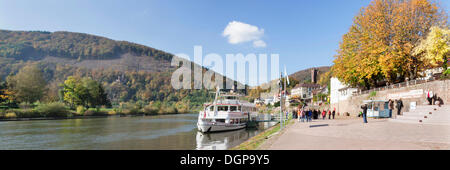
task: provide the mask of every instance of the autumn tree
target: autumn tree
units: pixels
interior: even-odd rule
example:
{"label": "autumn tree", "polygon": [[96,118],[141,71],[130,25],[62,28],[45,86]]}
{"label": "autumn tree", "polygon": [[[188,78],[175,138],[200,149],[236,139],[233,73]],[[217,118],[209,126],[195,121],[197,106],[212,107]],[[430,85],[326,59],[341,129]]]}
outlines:
{"label": "autumn tree", "polygon": [[349,32],[344,35],[339,48],[338,53],[335,57],[333,69],[333,75],[351,86],[368,89],[371,87],[383,85],[386,83],[394,83],[402,81],[408,78],[416,78],[419,72],[424,69],[422,60],[417,56],[413,55],[413,50],[416,45],[430,30],[433,25],[446,25],[446,14],[438,5],[427,0],[374,0],[366,7],[361,9],[360,13],[354,18],[354,23],[350,28]]}
{"label": "autumn tree", "polygon": [[13,94],[9,89],[8,91],[7,84],[8,83],[0,81],[0,105],[9,105],[13,103],[14,103],[14,99]]}
{"label": "autumn tree", "polygon": [[436,26],[432,27],[430,32],[425,39],[421,40],[418,46],[414,50],[414,55],[421,56],[422,61],[423,60],[431,66],[442,66],[445,71],[448,68],[447,63],[448,57],[450,53],[450,28],[441,28]]}

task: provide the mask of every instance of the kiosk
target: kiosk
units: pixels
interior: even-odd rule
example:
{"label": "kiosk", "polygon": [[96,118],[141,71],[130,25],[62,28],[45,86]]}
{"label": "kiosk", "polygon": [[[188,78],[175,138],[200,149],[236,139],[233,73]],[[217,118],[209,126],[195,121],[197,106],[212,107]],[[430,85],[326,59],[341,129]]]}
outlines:
{"label": "kiosk", "polygon": [[372,118],[389,118],[389,110],[388,101],[384,100],[366,100],[365,99],[364,104],[368,104],[367,117]]}

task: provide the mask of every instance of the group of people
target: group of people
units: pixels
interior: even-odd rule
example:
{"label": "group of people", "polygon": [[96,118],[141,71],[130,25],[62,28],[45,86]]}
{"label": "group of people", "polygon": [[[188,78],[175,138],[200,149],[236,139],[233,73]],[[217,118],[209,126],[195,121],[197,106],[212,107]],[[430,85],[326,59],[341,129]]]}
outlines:
{"label": "group of people", "polygon": [[392,112],[394,109],[394,102],[395,104],[395,108],[397,108],[397,115],[400,115],[401,113],[402,108],[404,107],[402,99],[401,98],[398,100],[393,100],[389,99],[388,103],[389,111],[389,117],[392,118]]}
{"label": "group of people", "polygon": [[435,94],[433,94],[433,91],[428,91],[427,94],[427,100],[429,105],[438,105],[440,107],[443,103],[443,102],[442,98],[439,97]]}
{"label": "group of people", "polygon": [[306,109],[299,107],[298,108],[298,109],[294,111],[294,113],[297,112],[297,114],[293,114],[293,115],[296,120],[297,118],[299,122],[312,122],[312,119],[320,119],[320,116],[324,121],[326,118],[328,113],[328,119],[335,119],[336,111],[335,107],[333,111],[332,111],[329,109],[325,110],[325,109],[321,111],[320,109]]}

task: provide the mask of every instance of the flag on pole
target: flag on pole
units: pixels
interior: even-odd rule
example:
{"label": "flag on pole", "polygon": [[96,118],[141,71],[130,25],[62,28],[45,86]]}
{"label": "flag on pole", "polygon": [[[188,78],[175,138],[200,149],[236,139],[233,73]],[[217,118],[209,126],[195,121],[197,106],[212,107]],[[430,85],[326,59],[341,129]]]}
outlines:
{"label": "flag on pole", "polygon": [[287,81],[288,86],[290,84],[289,77],[286,70],[286,66],[284,66],[284,71]]}

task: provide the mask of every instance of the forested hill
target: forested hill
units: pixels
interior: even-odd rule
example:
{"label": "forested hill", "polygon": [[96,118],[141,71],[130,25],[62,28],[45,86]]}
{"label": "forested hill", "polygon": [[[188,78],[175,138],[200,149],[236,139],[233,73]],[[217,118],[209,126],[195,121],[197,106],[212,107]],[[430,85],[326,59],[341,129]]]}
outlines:
{"label": "forested hill", "polygon": [[0,55],[2,57],[27,59],[34,58],[42,58],[46,56],[51,56],[74,59],[80,60],[87,59],[110,59],[117,58],[124,54],[130,54],[138,56],[148,56],[157,59],[162,59],[167,61],[171,60],[172,56],[171,54],[145,46],[124,41],[116,41],[106,38],[82,33],[62,32],[26,31],[16,31],[0,30]]}
{"label": "forested hill", "polygon": [[62,84],[70,76],[89,77],[99,82],[104,86],[109,99],[114,106],[133,106],[137,103],[140,108],[151,103],[156,107],[162,109],[175,107],[180,110],[194,110],[200,108],[204,102],[208,102],[213,99],[213,95],[207,89],[195,90],[175,90],[171,85],[171,75],[176,68],[171,66],[172,54],[146,46],[124,41],[117,41],[102,37],[82,33],[60,32],[26,31],[14,31],[0,30],[0,83],[7,81],[9,76],[14,76],[23,68],[28,65],[37,64],[43,73],[46,83],[46,94],[41,98],[41,102],[52,102],[61,100],[59,93]]}
{"label": "forested hill", "polygon": [[[309,68],[307,69],[298,71],[290,75],[289,74],[290,78],[293,78],[301,82],[310,81],[311,81],[311,70],[314,68]],[[320,79],[320,75],[329,71],[330,71],[331,67],[329,66],[324,66],[320,67],[316,67],[317,71],[318,69],[318,75]],[[318,78],[317,81],[319,80]]]}

